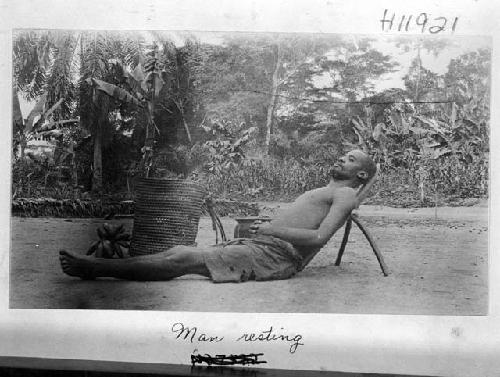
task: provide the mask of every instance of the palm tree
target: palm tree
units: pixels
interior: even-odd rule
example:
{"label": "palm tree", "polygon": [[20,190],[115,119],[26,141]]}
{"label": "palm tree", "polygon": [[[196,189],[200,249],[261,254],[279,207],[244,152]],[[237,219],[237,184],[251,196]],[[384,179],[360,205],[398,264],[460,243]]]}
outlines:
{"label": "palm tree", "polygon": [[[68,59],[68,35],[63,35],[56,39],[50,32],[37,33],[33,32],[19,34],[15,36],[13,49],[14,61],[13,93],[14,135],[14,147],[20,146],[20,158],[24,159],[24,148],[29,135],[45,120],[51,119],[56,121],[62,118],[68,118],[70,114],[70,103],[73,99],[73,89],[69,77],[66,73],[70,69],[66,67],[71,64],[71,59]],[[35,104],[27,119],[23,119],[20,108],[18,95],[22,95],[26,99],[32,101],[36,100]],[[39,116],[38,122],[34,120]]]}
{"label": "palm tree", "polygon": [[[70,155],[73,167],[72,176],[75,177],[73,145],[65,146],[62,131],[78,123],[78,119],[74,118],[75,98],[75,79],[74,70],[76,63],[75,55],[78,35],[68,32],[56,32],[44,31],[42,32],[22,32],[15,36],[13,49],[14,55],[13,105],[14,117],[14,152],[19,146],[20,152],[20,160],[24,161],[24,150],[28,140],[35,132],[41,135],[52,132],[56,128],[60,128],[56,149],[57,154],[60,158],[56,162],[58,166]],[[26,121],[22,117],[19,104],[18,95],[22,95],[28,100],[37,100]],[[73,184],[77,184],[76,179]]]}

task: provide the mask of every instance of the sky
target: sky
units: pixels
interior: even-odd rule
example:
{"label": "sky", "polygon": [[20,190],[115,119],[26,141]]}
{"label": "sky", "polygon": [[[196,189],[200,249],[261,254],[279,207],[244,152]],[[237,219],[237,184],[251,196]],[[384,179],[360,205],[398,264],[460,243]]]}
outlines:
{"label": "sky", "polygon": [[[403,88],[404,84],[402,78],[407,72],[412,60],[415,58],[417,53],[415,49],[405,52],[401,49],[395,46],[394,40],[395,36],[387,35],[368,35],[376,40],[372,43],[372,47],[383,53],[391,56],[399,65],[396,71],[382,76],[377,80],[373,82],[375,91],[379,91],[390,88]],[[445,73],[450,60],[464,53],[484,47],[491,47],[491,39],[488,37],[474,36],[456,36],[448,39],[451,45],[443,49],[441,53],[437,56],[422,50],[421,56],[424,67],[436,73],[441,74]],[[214,44],[219,45],[223,43],[223,33],[211,32],[185,32],[179,31],[175,32],[161,32],[168,37],[178,46],[183,44],[186,36],[194,36],[203,43]],[[20,97],[20,104],[23,115],[26,118],[33,107],[35,103],[26,101]],[[331,85],[327,78],[317,78],[315,81],[316,86]],[[145,31],[140,32],[147,42],[152,42],[154,37],[152,33]],[[348,36],[355,43],[360,38],[367,37],[359,35]],[[408,37],[408,39],[415,41],[416,37]]]}
{"label": "sky", "polygon": [[[448,65],[451,60],[467,52],[474,51],[480,48],[491,48],[491,39],[488,37],[482,37],[468,36],[466,37],[459,37],[449,38],[451,46],[444,49],[437,57],[423,50],[421,52],[422,66],[438,74],[444,74],[447,70]],[[375,84],[375,90],[381,90],[391,88],[403,88],[403,83],[402,78],[407,72],[412,60],[417,56],[416,50],[405,52],[395,46],[393,37],[386,37],[384,38],[379,38],[377,42],[373,43],[372,46],[384,53],[392,56],[393,58],[400,66],[399,71],[384,75]]]}

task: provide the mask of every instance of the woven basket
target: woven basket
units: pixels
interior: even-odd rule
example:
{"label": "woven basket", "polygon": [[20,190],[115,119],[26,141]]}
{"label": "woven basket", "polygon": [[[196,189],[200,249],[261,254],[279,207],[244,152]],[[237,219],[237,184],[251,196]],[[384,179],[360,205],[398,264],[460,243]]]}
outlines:
{"label": "woven basket", "polygon": [[136,187],[136,196],[133,231],[129,252],[131,256],[154,254],[165,251],[175,245],[194,245],[197,234],[200,216],[202,212],[202,206],[207,195],[205,188],[198,184],[184,180],[143,178],[138,183]]}

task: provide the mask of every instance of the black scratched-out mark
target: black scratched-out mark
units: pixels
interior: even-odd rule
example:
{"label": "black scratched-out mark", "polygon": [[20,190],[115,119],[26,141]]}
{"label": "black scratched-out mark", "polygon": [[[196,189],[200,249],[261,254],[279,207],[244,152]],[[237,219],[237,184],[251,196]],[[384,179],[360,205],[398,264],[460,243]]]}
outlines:
{"label": "black scratched-out mark", "polygon": [[192,366],[205,363],[209,366],[214,365],[253,365],[257,364],[268,363],[263,360],[259,360],[259,356],[263,356],[265,354],[261,353],[256,354],[251,352],[251,354],[225,355],[218,355],[212,356],[208,354],[201,355],[199,354],[194,355],[193,353],[191,356],[191,360]]}

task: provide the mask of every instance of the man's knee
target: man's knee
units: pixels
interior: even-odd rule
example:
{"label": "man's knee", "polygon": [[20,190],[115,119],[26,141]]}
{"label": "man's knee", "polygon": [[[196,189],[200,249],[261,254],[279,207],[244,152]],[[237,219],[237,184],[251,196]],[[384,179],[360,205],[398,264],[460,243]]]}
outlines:
{"label": "man's knee", "polygon": [[195,248],[191,248],[181,248],[179,252],[172,255],[168,258],[172,267],[182,274],[189,274],[193,273],[202,275],[207,276],[207,269],[205,263],[204,252]]}
{"label": "man's knee", "polygon": [[193,246],[180,245],[176,245],[169,249],[168,252],[171,255],[175,255],[180,254],[180,255],[189,253],[193,252],[197,250],[197,248]]}

